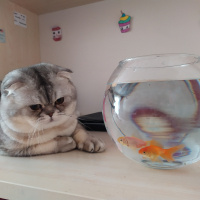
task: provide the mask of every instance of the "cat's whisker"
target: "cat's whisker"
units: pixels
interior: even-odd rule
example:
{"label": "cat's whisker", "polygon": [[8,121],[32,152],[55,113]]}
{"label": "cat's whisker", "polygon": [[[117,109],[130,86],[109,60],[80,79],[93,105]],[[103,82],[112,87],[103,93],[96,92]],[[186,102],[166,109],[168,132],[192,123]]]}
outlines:
{"label": "cat's whisker", "polygon": [[41,138],[41,131],[43,136],[44,132],[43,126],[40,128],[42,129],[37,131],[38,137],[38,145],[40,143],[44,143],[45,142],[43,138],[42,136]]}
{"label": "cat's whisker", "polygon": [[29,148],[31,144],[32,132],[28,137],[27,143],[25,151],[26,151],[26,155],[32,156],[29,154],[31,154],[29,150]]}
{"label": "cat's whisker", "polygon": [[64,115],[70,117],[78,117],[76,115],[72,114],[60,113],[57,114],[60,115]]}
{"label": "cat's whisker", "polygon": [[28,152],[29,146],[31,146],[32,139],[34,136],[34,131],[32,131],[29,135],[28,133],[28,138],[26,148],[26,154],[30,156],[30,152]]}
{"label": "cat's whisker", "polygon": [[[34,139],[36,135],[36,131],[38,130],[39,122],[39,120],[37,120],[34,127],[33,126],[33,131],[28,134],[28,146],[30,146],[32,141],[32,139]],[[36,138],[37,138],[37,137],[36,136]]]}
{"label": "cat's whisker", "polygon": [[65,116],[66,118],[70,118],[74,119],[74,120],[78,118],[77,115],[73,114],[59,113],[56,115],[61,116]]}
{"label": "cat's whisker", "polygon": [[30,146],[33,144],[31,144],[33,139],[36,139],[38,144],[40,143],[40,137],[38,129],[38,127],[40,124],[40,120],[37,120],[34,127],[32,128],[34,128],[33,131],[29,133],[27,144],[26,153],[27,155],[31,156],[31,151],[28,151]]}
{"label": "cat's whisker", "polygon": [[40,142],[40,137],[38,127],[40,122],[38,121],[36,124],[37,127],[35,127],[34,137],[35,135],[37,142],[38,145]]}
{"label": "cat's whisker", "polygon": [[[38,131],[38,133],[39,137],[38,135],[39,141],[40,143],[44,143],[45,142],[43,138],[42,136],[41,138],[41,132],[43,136],[44,134],[44,128],[42,123],[41,123],[40,124],[40,131]],[[41,119],[40,121],[41,122]],[[41,127],[41,125],[42,125],[42,126]]]}
{"label": "cat's whisker", "polygon": [[37,143],[40,144],[41,139],[40,132],[41,131],[37,131],[37,138],[36,136],[37,140]]}

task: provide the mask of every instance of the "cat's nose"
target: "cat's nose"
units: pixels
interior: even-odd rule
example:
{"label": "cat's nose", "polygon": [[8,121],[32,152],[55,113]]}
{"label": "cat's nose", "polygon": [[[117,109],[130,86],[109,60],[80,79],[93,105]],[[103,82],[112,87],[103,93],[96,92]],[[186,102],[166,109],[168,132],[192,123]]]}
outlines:
{"label": "cat's nose", "polygon": [[51,117],[52,117],[54,113],[52,112],[46,114],[49,115]]}
{"label": "cat's nose", "polygon": [[44,109],[45,114],[50,116],[51,118],[53,116],[54,112],[54,107],[50,105],[47,105]]}

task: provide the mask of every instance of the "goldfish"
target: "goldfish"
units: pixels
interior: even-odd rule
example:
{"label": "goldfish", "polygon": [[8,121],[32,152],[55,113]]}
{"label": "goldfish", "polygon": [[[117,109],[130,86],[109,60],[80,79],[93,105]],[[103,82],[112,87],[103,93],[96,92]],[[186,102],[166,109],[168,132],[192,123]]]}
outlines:
{"label": "goldfish", "polygon": [[174,161],[173,154],[182,149],[185,147],[183,144],[178,145],[174,147],[172,147],[168,149],[163,149],[161,145],[157,145],[157,147],[155,144],[151,143],[150,146],[148,146],[144,147],[139,150],[139,154],[143,155],[144,158],[149,158],[151,161],[156,162],[160,162],[159,156],[160,157],[161,157],[169,162],[170,162]]}
{"label": "goldfish", "polygon": [[123,136],[125,137],[120,137],[118,138],[118,142],[123,145],[133,149],[140,148],[141,148],[148,145],[149,143],[149,141],[144,141],[138,138],[134,137]]}

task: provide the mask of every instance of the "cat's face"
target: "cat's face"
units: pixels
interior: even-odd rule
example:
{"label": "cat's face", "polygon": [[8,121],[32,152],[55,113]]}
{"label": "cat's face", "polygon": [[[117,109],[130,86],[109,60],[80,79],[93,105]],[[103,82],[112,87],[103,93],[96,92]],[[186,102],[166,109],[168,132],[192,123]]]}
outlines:
{"label": "cat's face", "polygon": [[35,131],[43,130],[61,125],[63,123],[65,123],[71,118],[75,111],[76,105],[76,91],[74,86],[70,80],[69,74],[70,70],[53,65],[48,64],[44,64],[36,65],[28,68],[24,68],[16,70],[11,72],[3,79],[1,90],[2,94],[1,99],[1,119],[8,127],[17,132],[25,133]]}

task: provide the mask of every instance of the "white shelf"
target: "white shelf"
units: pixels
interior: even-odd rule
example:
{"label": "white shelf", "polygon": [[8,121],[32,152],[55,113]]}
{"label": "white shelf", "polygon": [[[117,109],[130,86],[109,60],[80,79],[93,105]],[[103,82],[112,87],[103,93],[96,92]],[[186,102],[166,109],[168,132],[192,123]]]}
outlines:
{"label": "white shelf", "polygon": [[107,148],[105,152],[96,154],[83,152],[77,150],[66,153],[26,158],[20,158],[0,156],[0,197],[12,200],[62,200],[66,199],[75,200],[97,199],[112,200],[177,200],[200,199],[200,162],[189,166],[174,170],[158,170],[147,168],[132,161],[127,158],[119,152],[114,143],[105,132],[93,132],[91,133],[101,138],[106,142]]}

